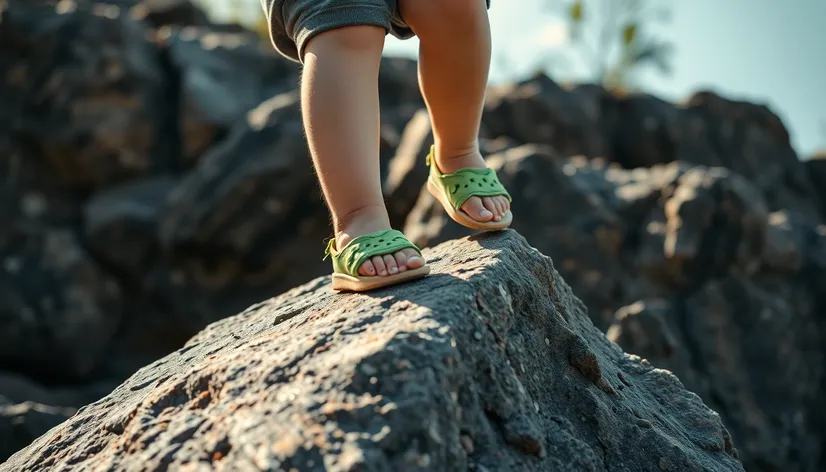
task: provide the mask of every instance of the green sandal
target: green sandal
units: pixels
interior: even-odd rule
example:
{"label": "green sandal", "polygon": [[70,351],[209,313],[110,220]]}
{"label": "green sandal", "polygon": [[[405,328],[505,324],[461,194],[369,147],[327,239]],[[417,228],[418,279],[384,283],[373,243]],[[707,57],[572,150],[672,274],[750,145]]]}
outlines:
{"label": "green sandal", "polygon": [[513,216],[510,209],[500,221],[481,222],[474,219],[461,210],[461,206],[471,197],[496,196],[504,196],[511,202],[511,197],[499,180],[494,169],[464,168],[450,174],[442,174],[435,161],[435,146],[431,146],[431,150],[427,157],[427,164],[430,168],[427,186],[431,194],[438,199],[451,218],[458,223],[469,228],[479,230],[498,230],[506,228],[511,224]]}
{"label": "green sandal", "polygon": [[414,249],[421,255],[421,250],[409,241],[399,230],[383,230],[355,238],[340,251],[336,251],[334,238],[329,241],[324,259],[331,256],[333,265],[332,286],[333,290],[360,291],[365,291],[396,284],[429,275],[430,267],[426,264],[419,268],[386,276],[363,276],[359,274],[358,270],[362,263],[370,257],[395,253],[403,249],[410,248]]}

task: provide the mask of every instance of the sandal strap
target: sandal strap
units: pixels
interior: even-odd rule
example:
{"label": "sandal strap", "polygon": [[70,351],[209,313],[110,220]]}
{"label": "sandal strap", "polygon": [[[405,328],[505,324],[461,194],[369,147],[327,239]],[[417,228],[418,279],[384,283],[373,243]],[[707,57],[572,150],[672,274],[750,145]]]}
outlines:
{"label": "sandal strap", "polygon": [[450,174],[442,174],[435,162],[435,147],[432,146],[426,160],[431,169],[431,177],[444,193],[454,209],[458,210],[468,199],[474,196],[480,197],[503,196],[512,201],[511,196],[499,180],[495,171],[490,168],[464,168]]}
{"label": "sandal strap", "polygon": [[421,255],[421,250],[407,239],[400,231],[391,229],[372,233],[358,237],[349,242],[340,252],[335,249],[335,239],[331,239],[328,243],[324,259],[332,256],[333,268],[335,272],[354,276],[358,276],[358,269],[364,261],[371,257],[395,253],[404,249],[411,248],[415,250]]}

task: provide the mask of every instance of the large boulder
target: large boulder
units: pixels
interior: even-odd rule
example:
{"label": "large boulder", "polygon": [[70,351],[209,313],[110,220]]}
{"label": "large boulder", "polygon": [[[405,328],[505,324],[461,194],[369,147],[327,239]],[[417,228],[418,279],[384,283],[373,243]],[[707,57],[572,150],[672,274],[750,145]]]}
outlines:
{"label": "large boulder", "polygon": [[279,56],[272,47],[261,42],[254,33],[241,31],[225,31],[215,26],[203,25],[170,30],[165,43],[174,78],[178,84],[178,103],[177,124],[180,130],[179,138],[183,160],[180,166],[187,167],[227,134],[236,123],[244,120],[247,112],[274,96],[294,90],[298,83],[298,69],[294,64]]}
{"label": "large boulder", "polygon": [[79,189],[94,188],[148,173],[163,165],[162,160],[173,158],[165,101],[170,90],[158,50],[145,33],[144,26],[115,5],[63,2],[53,5],[25,0],[9,0],[0,13],[0,69],[4,70],[4,86],[0,88],[0,100],[4,104],[0,113],[0,124],[5,124],[3,132],[32,144],[43,161],[61,185]]}
{"label": "large boulder", "polygon": [[[826,376],[826,362],[822,349],[824,275],[826,271],[826,229],[792,211],[772,212],[756,185],[726,168],[698,166],[680,162],[628,170],[595,159],[563,158],[546,146],[523,145],[492,155],[487,158],[513,196],[514,226],[536,248],[554,258],[561,274],[583,301],[593,322],[626,350],[647,358],[655,366],[669,369],[719,413],[732,432],[748,470],[817,470],[822,434],[821,419],[826,412],[817,395]],[[440,205],[425,189],[410,214],[405,230],[416,243],[426,247],[472,233],[448,219]]]}
{"label": "large boulder", "polygon": [[69,229],[56,229],[42,234],[15,237],[6,248],[0,247],[0,259],[3,263],[0,273],[0,368],[25,372],[32,377],[49,379],[53,381],[75,381],[87,379],[104,361],[122,314],[120,288],[116,280],[99,266],[82,247],[76,234]]}
{"label": "large boulder", "polygon": [[611,102],[615,98],[600,87],[586,85],[570,88],[561,87],[543,73],[525,80],[489,89],[482,122],[484,134],[491,137],[507,136],[519,142],[551,145],[564,155],[582,154],[589,157],[604,156],[610,152],[610,136],[604,123],[609,123],[610,109],[604,102]]}
{"label": "large boulder", "polygon": [[[703,282],[690,291],[641,300],[620,309],[614,325],[608,330],[608,337],[625,349],[648,359],[653,364],[677,373],[686,386],[703,398],[706,403],[721,414],[740,450],[747,470],[787,470],[810,471],[822,470],[823,424],[826,411],[822,402],[826,363],[822,349],[824,327],[822,290],[826,276],[826,233],[796,228],[789,228],[786,235],[772,236],[787,255],[783,260],[788,264],[769,267],[750,278],[736,272]],[[771,223],[778,224],[776,215]]]}
{"label": "large boulder", "polygon": [[[140,288],[165,307],[165,323],[188,332],[190,336],[208,324],[273,293],[277,293],[305,282],[320,274],[329,264],[322,261],[324,239],[330,232],[326,210],[322,202],[303,135],[297,94],[287,93],[273,97],[245,115],[244,119],[235,125],[227,138],[209,152],[169,193],[157,215],[157,238],[161,251],[144,273]],[[315,260],[306,256],[317,253]]]}
{"label": "large boulder", "polygon": [[147,269],[147,265],[158,255],[157,235],[159,215],[168,195],[177,184],[177,180],[168,176],[162,176],[135,180],[97,193],[87,200],[84,209],[84,236],[87,248],[91,250],[96,258],[104,263],[124,279],[137,278]]}
{"label": "large boulder", "polygon": [[507,231],[447,243],[427,253],[435,272],[423,281],[363,295],[331,293],[328,278],[319,279],[208,327],[180,350],[144,368],[103,399],[82,409],[79,413],[6,461],[2,470],[49,470],[68,466],[125,470],[161,470],[179,468],[330,470],[612,470],[735,471],[743,469],[721,419],[671,374],[621,350],[592,325],[578,299],[557,273],[551,260],[530,247],[518,233]]}
{"label": "large boulder", "polygon": [[816,190],[807,177],[806,170],[790,143],[789,134],[780,118],[765,105],[729,99],[708,91],[698,91],[679,104],[673,104],[647,94],[614,95],[595,85],[561,86],[542,73],[517,83],[504,85],[490,90],[483,118],[483,132],[490,137],[506,136],[520,143],[545,144],[552,146],[565,156],[582,155],[590,158],[601,157],[631,169],[679,161],[713,167],[725,167],[750,180],[763,194],[771,210],[791,209],[806,218],[818,218],[821,209]]}

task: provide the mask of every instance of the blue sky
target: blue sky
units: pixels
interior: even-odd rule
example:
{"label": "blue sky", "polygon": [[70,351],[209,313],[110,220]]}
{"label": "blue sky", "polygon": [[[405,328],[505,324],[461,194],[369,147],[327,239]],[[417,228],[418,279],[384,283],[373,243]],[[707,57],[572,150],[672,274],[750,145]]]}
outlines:
{"label": "blue sky", "polygon": [[[680,100],[699,88],[708,88],[730,97],[765,103],[782,118],[792,135],[793,144],[803,159],[819,148],[826,148],[826,0],[680,0],[668,2],[673,8],[670,23],[656,30],[659,35],[674,42],[673,73],[665,77],[654,71],[642,73],[640,77],[644,89],[668,100]],[[507,66],[495,60],[491,77],[493,82],[516,78],[535,69],[536,58],[564,39],[564,28],[540,8],[541,0],[493,0],[490,12],[496,59],[507,59]],[[400,41],[392,37],[387,40],[386,55],[416,56],[416,40]],[[556,47],[566,48],[564,43]]]}

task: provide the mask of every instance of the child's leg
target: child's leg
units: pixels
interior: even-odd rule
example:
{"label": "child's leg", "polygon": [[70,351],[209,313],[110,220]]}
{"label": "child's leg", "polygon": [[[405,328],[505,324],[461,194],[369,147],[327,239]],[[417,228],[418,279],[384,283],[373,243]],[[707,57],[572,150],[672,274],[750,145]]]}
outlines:
{"label": "child's leg", "polygon": [[[428,107],[434,132],[437,164],[442,172],[450,173],[465,167],[485,168],[485,163],[479,151],[478,136],[488,77],[491,53],[491,35],[485,0],[400,0],[399,7],[403,18],[420,40],[419,61],[419,79],[422,92]],[[507,197],[491,197],[472,197],[461,207],[467,214],[478,221],[499,221],[511,207]]]}
{"label": "child's leg", "polygon": [[[302,112],[310,149],[325,197],[332,214],[336,235],[336,246],[341,249],[354,238],[369,233],[390,228],[388,215],[384,205],[379,172],[379,119],[378,74],[385,33],[385,29],[375,26],[353,26],[339,28],[318,34],[306,43],[302,84]],[[424,261],[415,250],[407,249],[393,255],[379,256],[365,262],[358,271],[364,276],[387,275],[424,266]]]}

